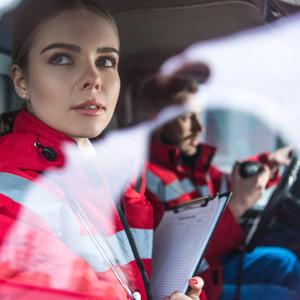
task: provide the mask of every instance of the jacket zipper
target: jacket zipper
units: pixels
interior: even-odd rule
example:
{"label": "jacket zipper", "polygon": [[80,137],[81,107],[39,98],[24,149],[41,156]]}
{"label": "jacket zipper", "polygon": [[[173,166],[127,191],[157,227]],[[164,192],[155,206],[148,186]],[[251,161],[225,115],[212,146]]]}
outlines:
{"label": "jacket zipper", "polygon": [[130,244],[137,264],[143,280],[148,300],[153,300],[152,292],[149,278],[147,274],[143,263],[138,252],[137,246],[131,229],[126,218],[124,213],[120,207],[119,205],[116,205],[117,210],[127,236]]}

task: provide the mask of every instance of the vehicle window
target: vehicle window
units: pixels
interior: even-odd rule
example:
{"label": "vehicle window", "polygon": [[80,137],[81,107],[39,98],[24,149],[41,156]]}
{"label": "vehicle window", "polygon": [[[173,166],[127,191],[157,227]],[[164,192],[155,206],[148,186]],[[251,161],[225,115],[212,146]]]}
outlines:
{"label": "vehicle window", "polygon": [[12,81],[10,77],[10,71],[11,59],[9,55],[4,53],[0,53],[0,113],[9,110],[18,109],[21,104],[21,102],[17,97],[13,87]]}

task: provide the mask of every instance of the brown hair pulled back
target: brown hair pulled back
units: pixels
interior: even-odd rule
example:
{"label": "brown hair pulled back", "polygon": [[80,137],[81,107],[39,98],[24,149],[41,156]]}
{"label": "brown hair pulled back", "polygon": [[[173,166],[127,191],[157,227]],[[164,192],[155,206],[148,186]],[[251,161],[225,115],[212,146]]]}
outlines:
{"label": "brown hair pulled back", "polygon": [[[117,37],[119,37],[117,27],[113,18],[99,3],[97,0],[23,0],[16,9],[16,17],[12,33],[12,65],[16,64],[26,72],[28,64],[28,56],[34,40],[34,37],[45,22],[50,19],[61,13],[72,10],[80,10],[89,11],[98,14],[109,22],[115,31]],[[27,105],[25,103],[20,110],[16,111],[7,112],[0,115],[0,137],[10,132],[11,134],[14,121],[19,112]]]}

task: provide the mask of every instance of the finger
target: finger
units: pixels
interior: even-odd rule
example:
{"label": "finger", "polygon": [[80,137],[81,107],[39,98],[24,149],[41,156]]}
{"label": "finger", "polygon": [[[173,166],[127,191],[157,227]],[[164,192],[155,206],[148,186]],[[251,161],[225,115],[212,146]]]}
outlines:
{"label": "finger", "polygon": [[241,164],[237,161],[236,161],[233,167],[232,174],[232,176],[237,177],[235,176],[240,177],[239,171],[240,165]]}
{"label": "finger", "polygon": [[262,170],[256,175],[259,177],[264,177],[268,180],[271,175],[271,170],[269,166],[265,164],[262,165]]}
{"label": "finger", "polygon": [[296,147],[294,146],[288,146],[290,147],[286,147],[286,152],[282,159],[281,165],[282,164],[286,166],[288,166],[290,164],[293,157],[295,153],[294,153],[296,149]]}
{"label": "finger", "polygon": [[199,300],[199,297],[202,291],[203,285],[204,287],[204,282],[202,278],[197,276],[189,280],[189,284],[191,288],[191,289],[188,294],[188,296],[195,300],[197,299]]}
{"label": "finger", "polygon": [[249,178],[255,180],[255,182],[253,182],[253,188],[255,188],[257,192],[258,192],[262,195],[259,196],[261,197],[265,190],[269,181],[271,176],[271,172],[269,168],[267,167],[263,167],[263,169],[257,174],[251,178]]}
{"label": "finger", "polygon": [[184,299],[185,300],[189,298],[185,295],[177,291],[176,291],[172,293],[170,297],[167,297],[167,300],[182,300]]}

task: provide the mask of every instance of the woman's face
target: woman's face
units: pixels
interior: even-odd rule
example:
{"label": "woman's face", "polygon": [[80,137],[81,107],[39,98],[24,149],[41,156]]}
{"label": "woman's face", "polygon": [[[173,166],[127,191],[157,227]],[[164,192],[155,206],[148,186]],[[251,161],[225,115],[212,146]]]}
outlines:
{"label": "woman's face", "polygon": [[120,81],[118,71],[119,51],[119,43],[117,35],[109,22],[95,13],[84,11],[70,11],[61,14],[46,22],[40,29],[34,39],[29,55],[28,68],[25,75],[26,94],[29,100],[29,111],[42,121],[51,127],[73,138],[91,138],[100,134],[110,121],[116,105],[120,88]]}

